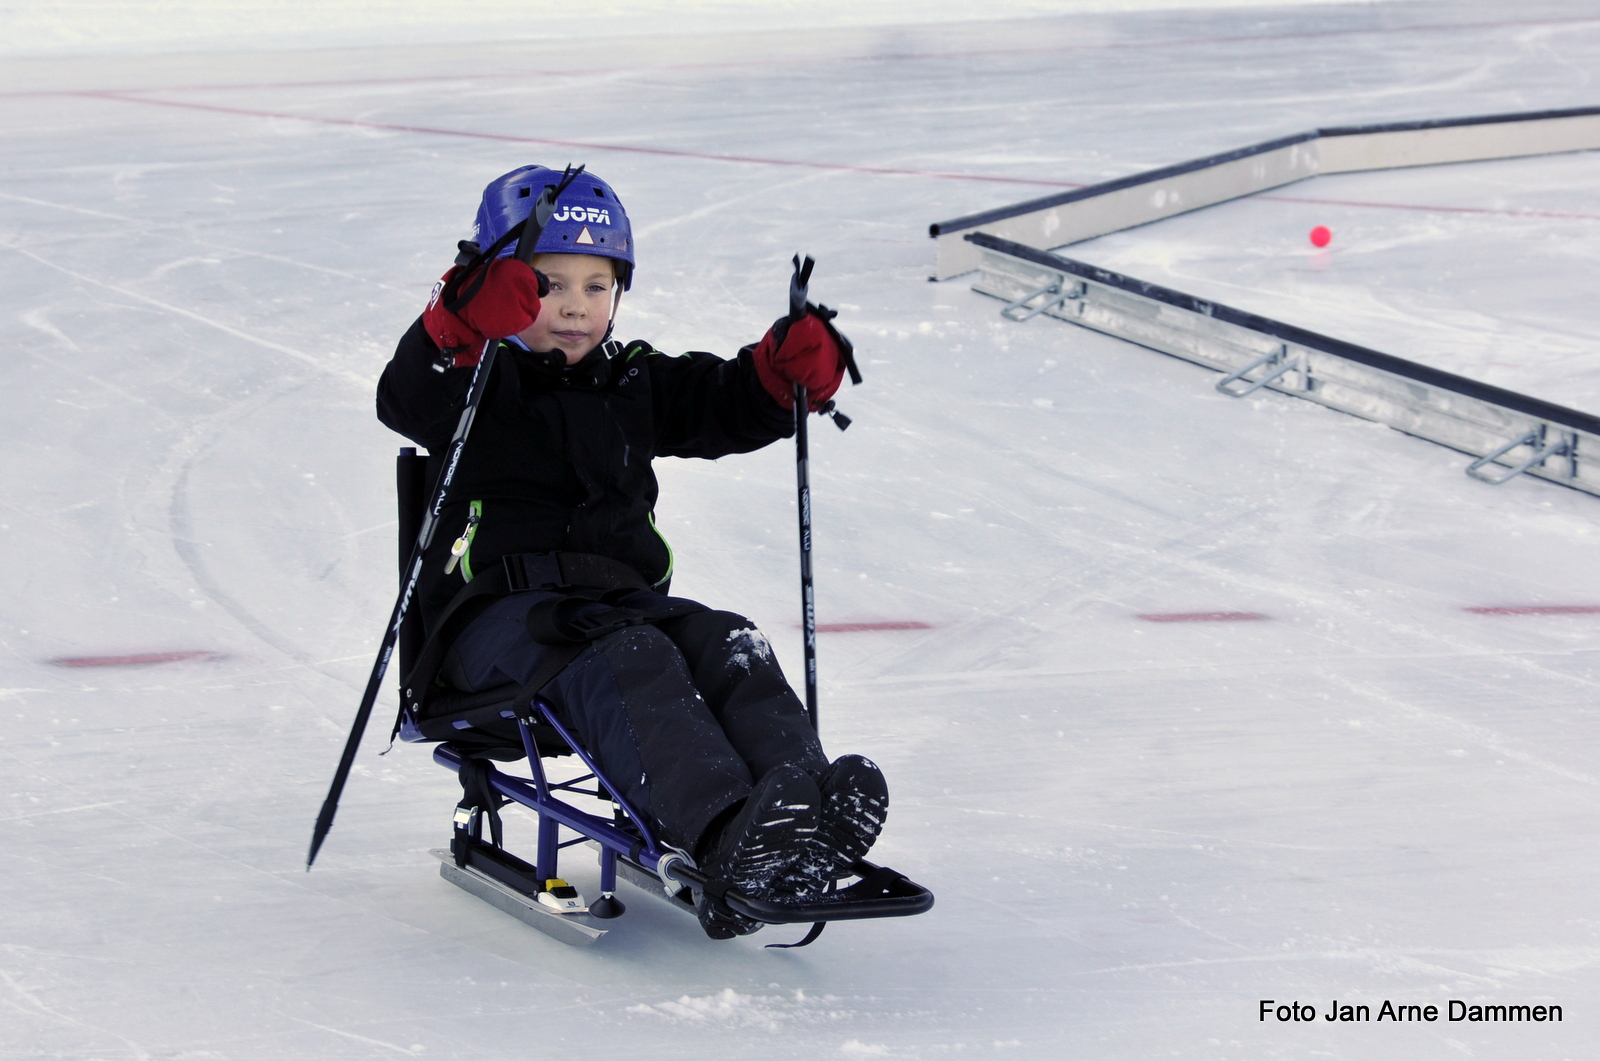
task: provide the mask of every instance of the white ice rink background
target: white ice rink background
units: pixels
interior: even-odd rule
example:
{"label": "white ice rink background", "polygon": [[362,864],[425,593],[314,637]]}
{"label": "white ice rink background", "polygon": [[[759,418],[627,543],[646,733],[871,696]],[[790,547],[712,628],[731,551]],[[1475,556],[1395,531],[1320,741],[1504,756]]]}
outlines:
{"label": "white ice rink background", "polygon": [[[1007,0],[779,0],[516,0],[474,0],[470,7],[429,0],[0,0],[0,24],[9,30],[0,44],[0,55],[36,56],[143,53],[226,48],[256,50],[567,39],[590,48],[621,35],[684,36],[693,34],[945,23],[1117,11],[1270,6],[1267,0]],[[1334,0],[1298,0],[1301,7]]]}
{"label": "white ice rink background", "polygon": [[[931,284],[927,223],[1319,126],[1596,105],[1600,3],[1395,3],[1094,12],[1080,5],[935,5],[920,25],[826,3],[803,31],[754,13],[702,25],[619,3],[600,6],[604,43],[371,36],[371,48],[316,50],[263,14],[245,51],[165,51],[186,39],[151,22],[68,51],[87,8],[5,6],[9,59],[0,73],[0,305],[9,346],[0,363],[0,771],[0,1056],[23,1058],[501,1058],[1588,1058],[1600,1043],[1598,612],[1527,610],[1600,608],[1600,500],[1533,480],[1492,487],[1463,476],[1463,455],[1287,397],[1222,398],[1209,371],[1048,319],[1012,325],[965,278]],[[927,628],[822,637],[824,743],[880,761],[894,792],[881,858],[936,890],[939,905],[920,919],[835,925],[808,950],[763,951],[791,930],[721,944],[642,893],[596,948],[566,949],[440,881],[427,851],[445,840],[459,786],[418,747],[380,757],[387,692],[316,871],[303,873],[304,847],[394,594],[393,437],[372,418],[372,384],[497,174],[525,161],[584,161],[618,187],[635,222],[641,270],[618,330],[669,348],[735,352],[783,311],[790,254],[816,255],[814,289],[856,341],[868,384],[840,396],[855,426],[813,430],[819,613],[823,623],[917,621]],[[1587,411],[1600,412],[1595,154],[1324,178],[1077,246],[1070,255]],[[746,612],[772,634],[789,674],[799,675],[792,451],[785,445],[715,463],[663,461],[660,520],[679,557],[674,591]],[[1260,1003],[1558,1004],[1561,1024],[1261,1022]],[[205,657],[135,668],[51,662],[191,651]],[[1217,612],[1260,617],[1218,623],[1145,619]],[[326,43],[362,22],[333,7]],[[1325,253],[1305,242],[1316,223],[1334,230]],[[531,844],[531,822],[512,816],[512,843]]]}

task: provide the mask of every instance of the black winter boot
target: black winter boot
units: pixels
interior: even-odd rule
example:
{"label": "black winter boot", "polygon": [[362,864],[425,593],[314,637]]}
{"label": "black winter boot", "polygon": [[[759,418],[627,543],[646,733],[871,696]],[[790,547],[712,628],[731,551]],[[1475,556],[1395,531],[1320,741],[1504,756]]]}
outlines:
{"label": "black winter boot", "polygon": [[[775,896],[775,886],[789,875],[802,856],[811,849],[818,827],[820,795],[816,782],[798,767],[780,764],[759,780],[741,809],[728,824],[702,868],[712,878],[724,881],[752,899],[769,900]],[[702,892],[697,899],[697,910],[702,926],[710,938],[724,939],[757,931],[762,923],[734,913],[721,902]]]}
{"label": "black winter boot", "polygon": [[845,876],[856,861],[864,857],[873,845],[886,820],[888,797],[886,781],[875,763],[859,755],[845,755],[836,760],[817,778],[822,801],[818,828],[805,856],[782,882],[781,891],[800,900],[814,899],[822,894],[833,881]]}

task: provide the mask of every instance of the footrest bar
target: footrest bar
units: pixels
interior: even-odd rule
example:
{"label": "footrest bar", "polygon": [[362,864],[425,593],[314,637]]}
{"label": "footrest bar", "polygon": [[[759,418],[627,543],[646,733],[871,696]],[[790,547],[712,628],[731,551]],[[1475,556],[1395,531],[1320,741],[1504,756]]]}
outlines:
{"label": "footrest bar", "polygon": [[[859,859],[849,871],[861,880],[821,899],[794,903],[757,900],[746,896],[737,889],[729,889],[723,897],[724,903],[734,912],[768,924],[805,923],[910,916],[925,912],[935,904],[932,892],[891,869]],[[695,890],[701,890],[710,878],[700,870],[680,865],[671,870],[672,878]]]}

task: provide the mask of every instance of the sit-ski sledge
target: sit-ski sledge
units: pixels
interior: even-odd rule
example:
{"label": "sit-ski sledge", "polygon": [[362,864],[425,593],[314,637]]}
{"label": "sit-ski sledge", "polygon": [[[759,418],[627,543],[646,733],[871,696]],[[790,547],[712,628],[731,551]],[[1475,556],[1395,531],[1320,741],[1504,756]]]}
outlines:
{"label": "sit-ski sledge", "polygon": [[[860,859],[817,900],[791,903],[759,900],[701,872],[688,853],[660,843],[644,816],[621,796],[540,695],[509,685],[475,693],[448,692],[428,697],[425,711],[413,710],[423,700],[403,688],[395,735],[408,742],[439,742],[434,760],[458,773],[465,794],[456,808],[449,850],[438,850],[442,877],[535,928],[569,944],[589,945],[607,932],[602,923],[623,915],[626,906],[615,894],[619,877],[693,915],[699,895],[707,893],[736,914],[767,924],[812,924],[808,933],[795,946],[810,944],[830,921],[907,916],[926,912],[934,903],[932,892],[893,870]],[[429,457],[403,447],[397,462],[401,589],[328,794],[319,813],[307,859],[309,870],[332,824],[357,749],[393,653],[398,646],[403,687],[424,642],[420,620],[407,615],[425,551],[433,536],[500,344],[490,340],[480,355],[456,431],[446,452]],[[796,384],[795,404],[807,706],[813,726],[818,719],[812,576],[806,389]],[[559,851],[583,842],[598,851],[600,896],[589,904],[559,876]],[[499,810],[511,802],[530,808],[539,818],[535,861],[527,862],[505,850]],[[471,260],[468,270],[493,258],[507,239],[518,238],[517,257],[528,262],[539,230],[554,210],[556,189],[546,189],[526,223],[533,239],[513,227],[498,243]],[[790,295],[791,321],[811,310],[805,295],[813,260],[796,256]],[[543,758],[576,755],[590,772],[574,780],[552,784],[544,772]],[[572,793],[611,801],[611,819],[575,808],[561,797]],[[513,776],[496,765],[526,758],[530,776]],[[839,337],[853,382],[861,381],[846,339]],[[823,408],[842,430],[850,423],[828,403]],[[430,465],[438,470],[431,493],[425,492]],[[507,582],[517,582],[508,557]],[[561,841],[563,827],[576,837]]]}
{"label": "sit-ski sledge", "polygon": [[[661,843],[644,817],[621,796],[541,695],[519,704],[516,684],[476,693],[447,692],[430,702],[425,720],[407,708],[402,716],[399,737],[408,742],[440,742],[433,754],[436,762],[459,773],[463,791],[449,848],[435,851],[443,878],[529,925],[566,943],[587,946],[606,934],[605,922],[622,915],[626,907],[616,894],[619,877],[693,915],[698,892],[709,890],[734,912],[767,924],[810,923],[813,927],[801,943],[810,943],[828,921],[914,915],[933,906],[933,894],[897,872],[861,859],[823,898],[802,904],[756,900],[701,873],[687,853]],[[410,546],[423,519],[419,506],[428,459],[407,447],[396,460],[402,544]],[[560,850],[584,843],[599,853],[599,897],[588,904],[559,874]],[[512,802],[535,812],[539,821],[535,859],[530,863],[504,849],[499,810]],[[544,758],[576,756],[589,772],[575,779],[557,783],[546,777]],[[407,674],[420,641],[420,623],[406,623],[400,633],[401,672]],[[580,809],[562,799],[571,793],[611,802],[611,819]],[[526,758],[529,776],[511,775],[499,765]],[[577,835],[562,842],[562,828]]]}

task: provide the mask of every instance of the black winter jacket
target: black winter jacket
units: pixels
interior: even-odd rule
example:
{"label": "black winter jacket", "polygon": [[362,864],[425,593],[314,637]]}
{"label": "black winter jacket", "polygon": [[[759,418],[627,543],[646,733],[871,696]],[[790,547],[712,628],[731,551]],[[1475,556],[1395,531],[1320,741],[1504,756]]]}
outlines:
{"label": "black winter jacket", "polygon": [[[533,354],[508,343],[502,344],[420,577],[418,604],[427,631],[464,582],[510,553],[564,551],[600,554],[624,563],[664,591],[673,569],[672,551],[653,523],[658,487],[650,462],[658,456],[715,458],[759,448],[793,433],[793,417],[761,387],[748,346],[731,362],[701,351],[669,357],[640,340],[624,345],[611,340],[568,370],[556,356]],[[433,370],[438,351],[418,320],[401,339],[380,380],[376,397],[379,420],[437,456],[445,452],[460,416],[473,370]],[[453,542],[466,532],[471,544],[453,572],[444,572]]]}

